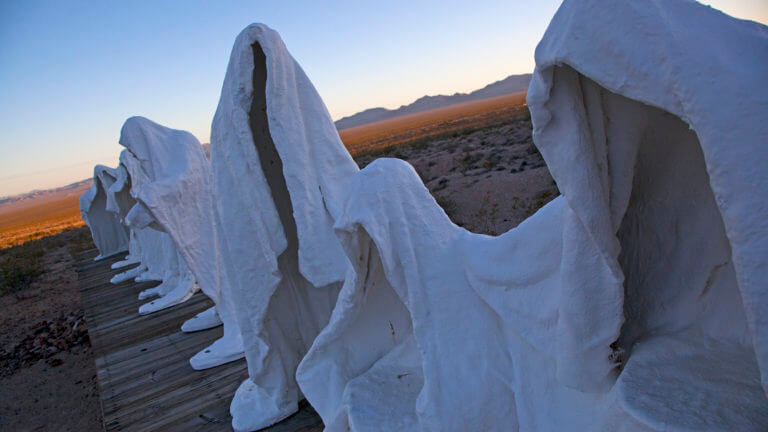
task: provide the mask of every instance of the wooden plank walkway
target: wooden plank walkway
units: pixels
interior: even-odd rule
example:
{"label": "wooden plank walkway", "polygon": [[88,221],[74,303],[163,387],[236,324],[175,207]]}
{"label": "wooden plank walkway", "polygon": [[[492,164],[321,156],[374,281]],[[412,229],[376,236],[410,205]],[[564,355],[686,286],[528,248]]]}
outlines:
{"label": "wooden plank walkway", "polygon": [[[123,255],[95,262],[96,250],[77,254],[78,278],[98,375],[105,431],[231,431],[230,402],[238,386],[248,376],[245,361],[241,360],[204,371],[194,371],[187,361],[190,357],[223,335],[221,327],[189,334],[180,332],[180,325],[187,319],[211,306],[212,302],[200,292],[183,304],[145,316],[137,314],[140,304],[149,300],[138,301],[138,292],[158,284],[127,282],[112,286],[108,280],[115,274],[126,269],[110,270],[111,264],[122,259]],[[280,423],[264,430],[271,432],[318,432],[323,430],[322,422],[310,405],[303,401],[299,412]]]}

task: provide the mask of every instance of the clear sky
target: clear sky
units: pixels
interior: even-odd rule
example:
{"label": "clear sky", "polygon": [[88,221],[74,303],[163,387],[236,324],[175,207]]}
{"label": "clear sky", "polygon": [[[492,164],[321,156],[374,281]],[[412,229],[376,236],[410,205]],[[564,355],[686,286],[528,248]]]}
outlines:
{"label": "clear sky", "polygon": [[[115,166],[121,148],[117,143],[122,122],[131,115],[141,115],[170,127],[187,130],[208,143],[212,117],[216,107],[231,47],[240,29],[253,22],[263,22],[277,30],[319,91],[335,119],[375,106],[394,108],[422,96],[470,91],[515,73],[532,72],[534,48],[559,4],[560,0],[490,0],[292,1],[288,0],[250,1],[30,1],[0,1],[0,196],[59,186],[91,176],[94,163]],[[712,0],[705,3],[738,17],[768,23],[768,0]]]}

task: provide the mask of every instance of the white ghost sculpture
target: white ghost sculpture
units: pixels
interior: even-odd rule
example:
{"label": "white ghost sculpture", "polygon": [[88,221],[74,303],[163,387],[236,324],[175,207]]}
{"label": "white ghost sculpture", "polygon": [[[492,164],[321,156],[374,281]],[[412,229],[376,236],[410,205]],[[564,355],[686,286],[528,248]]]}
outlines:
{"label": "white ghost sculpture", "polygon": [[[129,249],[129,254],[124,261],[116,263],[112,268],[121,268],[132,264],[139,263],[139,265],[116,275],[109,282],[116,284],[132,279],[139,281],[161,281],[163,277],[163,254],[168,248],[168,239],[164,239],[163,233],[151,228],[128,227],[130,232]],[[128,170],[128,164],[133,170],[137,167],[128,152],[124,150],[121,154],[117,180],[110,188],[107,195],[107,209],[117,214],[124,225],[128,226],[126,218],[137,202],[131,194],[131,174]],[[139,299],[143,299],[160,294],[157,286],[139,293]],[[142,243],[146,249],[142,250]]]}
{"label": "white ghost sculpture", "polygon": [[123,224],[129,232],[128,254],[123,260],[112,264],[111,269],[118,269],[141,262],[141,255],[140,246],[136,237],[135,231],[128,228],[125,222],[125,217],[136,202],[130,194],[130,180],[126,169],[123,164],[119,164],[116,170],[116,179],[106,192],[107,200],[106,209],[116,215],[121,224]]}
{"label": "white ghost sculpture", "polygon": [[117,178],[117,170],[101,165],[96,165],[94,169],[93,184],[87,191],[80,196],[79,201],[82,218],[89,227],[95,245],[100,252],[94,260],[103,259],[125,251],[128,247],[128,231],[120,222],[118,217],[106,209],[107,199],[107,191]]}
{"label": "white ghost sculpture", "polygon": [[322,100],[306,75],[289,53],[277,33],[264,25],[251,25],[239,34],[232,51],[211,133],[211,161],[225,252],[222,258],[228,270],[236,311],[244,341],[249,377],[237,390],[230,409],[235,430],[255,430],[272,424],[295,412],[302,396],[294,377],[295,369],[319,331],[327,323],[348,265],[332,227],[335,218],[340,213],[345,186],[359,169],[344,147]]}
{"label": "white ghost sculpture", "polygon": [[[215,303],[216,307],[197,316],[191,324],[201,329],[206,322],[208,327],[224,322],[224,336],[212,344],[189,360],[194,369],[205,369],[244,357],[242,339],[234,315],[226,274],[223,266],[211,187],[211,174],[209,164],[202,147],[196,138],[188,132],[167,128],[140,116],[127,119],[122,129],[121,141],[135,155],[148,179],[131,189],[138,205],[133,208],[131,217],[135,219],[134,225],[141,227],[156,223],[169,235],[181,256],[205,294]],[[191,323],[184,323],[189,331]]]}
{"label": "white ghost sculpture", "polygon": [[[125,261],[119,262],[115,268],[121,268],[136,263],[140,265],[116,275],[109,282],[116,284],[132,279],[139,281],[162,281],[165,266],[163,256],[168,247],[168,242],[164,240],[164,234],[152,228],[143,228],[129,227],[126,218],[136,202],[131,193],[131,176],[125,164],[132,164],[128,159],[130,156],[127,151],[123,151],[120,156],[120,163],[118,169],[118,179],[112,186],[108,192],[107,210],[118,214],[121,221],[130,230],[129,254]],[[155,287],[144,291],[139,294],[139,300],[158,295],[159,290]],[[146,249],[142,251],[142,243]]]}
{"label": "white ghost sculpture", "polygon": [[121,153],[120,162],[125,166],[130,178],[131,196],[137,201],[125,217],[126,224],[135,230],[141,246],[142,256],[142,265],[147,266],[147,271],[136,277],[136,281],[151,280],[162,280],[161,284],[138,294],[141,300],[158,294],[158,298],[142,305],[139,309],[139,314],[149,314],[181,303],[189,299],[199,288],[184,259],[170,237],[157,222],[140,199],[142,189],[154,183],[157,175],[161,173],[160,167],[170,162],[162,152],[154,153],[159,141],[153,130],[143,130],[134,122],[126,121],[121,131],[120,144],[127,148]]}
{"label": "white ghost sculpture", "polygon": [[296,375],[303,393],[324,419],[327,431],[414,430],[658,431],[675,430],[768,430],[768,289],[768,149],[768,93],[757,90],[768,88],[768,28],[736,19],[690,1],[564,0],[537,49],[535,73],[527,97],[534,127],[534,139],[563,194],[516,228],[496,238],[470,233],[450,223],[408,164],[394,160],[377,160],[357,175],[336,228],[354,269],[346,279],[331,319],[300,365]]}

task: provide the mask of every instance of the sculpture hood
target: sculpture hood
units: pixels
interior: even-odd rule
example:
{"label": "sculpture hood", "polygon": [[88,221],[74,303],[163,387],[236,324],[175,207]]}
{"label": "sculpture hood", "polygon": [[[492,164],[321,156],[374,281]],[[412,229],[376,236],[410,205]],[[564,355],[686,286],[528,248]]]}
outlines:
{"label": "sculpture hood", "polygon": [[269,134],[279,155],[286,184],[289,193],[299,240],[299,267],[301,274],[315,286],[323,286],[342,280],[346,269],[346,260],[332,230],[333,221],[340,212],[346,182],[359,169],[341,142],[332,120],[322,100],[307,76],[285,47],[277,32],[262,24],[253,24],[244,29],[235,41],[223,85],[220,101],[213,121],[211,141],[211,162],[214,168],[232,170],[232,174],[248,181],[250,191],[239,199],[251,201],[258,210],[253,212],[254,222],[262,226],[261,245],[255,245],[272,265],[272,271],[277,271],[276,257],[286,248],[285,234],[273,202],[272,193],[261,167],[250,124],[249,116],[254,95],[253,81],[254,61],[253,45],[257,43],[263,51],[266,64],[266,106]]}
{"label": "sculpture hood", "polygon": [[295,412],[301,394],[295,382],[294,371],[315,336],[326,323],[349,265],[332,227],[341,212],[347,186],[358,169],[342,143],[324,104],[307,76],[285,47],[277,32],[262,24],[254,24],[245,28],[235,40],[211,131],[211,164],[223,245],[227,255],[224,260],[236,305],[235,311],[241,328],[250,376],[236,392],[230,409],[235,430],[250,430],[263,428]]}
{"label": "sculpture hood", "polygon": [[[588,259],[602,270],[577,284],[560,311],[560,342],[564,349],[558,360],[558,377],[564,381],[584,390],[599,388],[611,374],[610,345],[617,340],[624,321],[624,272],[619,265],[621,245],[617,236],[631,199],[632,189],[643,175],[634,175],[646,167],[651,172],[662,168],[643,165],[641,150],[656,137],[636,136],[643,123],[651,123],[664,112],[675,116],[691,130],[690,139],[698,140],[708,179],[732,254],[732,262],[766,388],[768,374],[768,300],[764,288],[768,273],[768,193],[764,187],[748,187],[768,184],[768,154],[763,147],[768,140],[768,92],[761,91],[768,83],[768,28],[757,23],[739,20],[692,1],[649,1],[565,0],[536,48],[536,67],[527,96],[536,143],[571,210],[567,218],[564,248],[579,245],[582,255],[565,265],[564,278],[572,277]],[[602,324],[597,328],[579,318],[587,314]],[[661,151],[680,148],[681,144],[671,139]],[[695,225],[694,214],[686,224]],[[683,170],[687,164],[668,170]]]}
{"label": "sculpture hood", "polygon": [[134,174],[131,178],[139,177],[132,187],[132,193],[141,205],[171,238],[204,292],[213,300],[229,322],[229,309],[220,304],[221,281],[223,265],[221,261],[211,185],[211,175],[209,163],[199,142],[193,135],[185,131],[170,129],[141,116],[127,119],[122,129],[120,142],[126,149],[122,159]]}
{"label": "sculpture hood", "polygon": [[97,164],[94,168],[93,185],[79,197],[79,203],[82,218],[90,228],[94,242],[100,253],[97,259],[104,258],[126,250],[128,246],[128,233],[117,215],[111,213],[107,207],[108,197],[108,190],[117,179],[117,169]]}
{"label": "sculpture hood", "polygon": [[764,26],[734,19],[692,1],[565,0],[536,50],[536,69],[527,96],[534,129],[533,138],[563,194],[499,238],[473,234],[451,223],[406,161],[379,159],[357,174],[336,228],[352,266],[328,326],[319,335],[297,371],[297,380],[329,430],[764,430],[768,422],[768,403],[759,378],[766,365],[768,252],[767,170],[768,93],[759,91],[768,84],[768,34]]}

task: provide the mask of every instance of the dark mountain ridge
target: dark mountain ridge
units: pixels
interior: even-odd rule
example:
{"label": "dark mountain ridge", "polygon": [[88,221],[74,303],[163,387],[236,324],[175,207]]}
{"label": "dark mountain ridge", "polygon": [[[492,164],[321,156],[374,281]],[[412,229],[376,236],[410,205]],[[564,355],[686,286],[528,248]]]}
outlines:
{"label": "dark mountain ridge", "polygon": [[484,99],[526,91],[530,82],[532,74],[522,74],[518,75],[512,75],[470,93],[456,93],[452,95],[423,96],[412,103],[393,110],[380,107],[368,109],[340,119],[335,122],[336,128],[340,130],[388,119],[460,103]]}
{"label": "dark mountain ridge", "polygon": [[24,206],[30,204],[40,202],[51,199],[61,198],[73,195],[80,195],[91,186],[93,179],[89,178],[64,186],[43,190],[36,190],[26,193],[12,196],[0,197],[0,210],[10,207]]}

